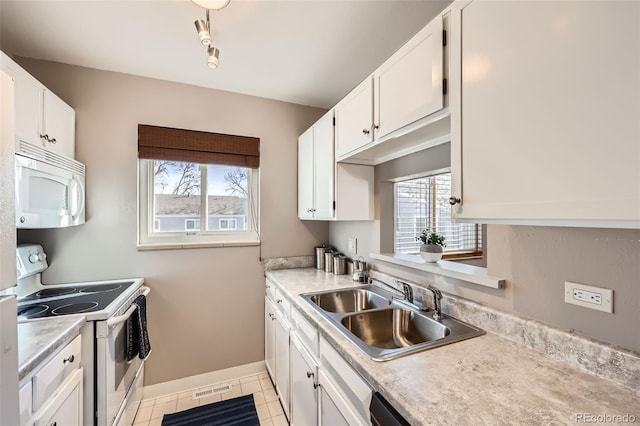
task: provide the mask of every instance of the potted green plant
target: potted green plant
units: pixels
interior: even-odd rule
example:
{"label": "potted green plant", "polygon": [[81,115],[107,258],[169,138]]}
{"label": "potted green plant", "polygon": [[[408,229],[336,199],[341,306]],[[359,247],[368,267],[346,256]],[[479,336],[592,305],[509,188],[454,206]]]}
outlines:
{"label": "potted green plant", "polygon": [[420,252],[421,257],[428,262],[436,262],[442,258],[443,254],[443,248],[447,246],[444,242],[445,238],[444,236],[424,229],[416,238],[417,241],[421,241]]}

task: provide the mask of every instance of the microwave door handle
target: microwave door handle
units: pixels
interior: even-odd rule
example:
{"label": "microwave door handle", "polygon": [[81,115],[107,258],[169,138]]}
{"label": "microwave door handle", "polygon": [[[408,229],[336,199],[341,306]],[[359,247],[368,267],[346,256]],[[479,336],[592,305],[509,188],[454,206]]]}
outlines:
{"label": "microwave door handle", "polygon": [[[78,207],[72,214],[72,218],[75,220],[82,211],[83,211],[85,203],[85,196],[84,189],[80,181],[76,179],[75,174],[72,178],[72,182],[73,182],[76,188],[78,188],[77,194],[79,194],[80,198]],[[75,193],[70,194],[70,197],[75,197],[76,195],[75,191],[71,191]]]}

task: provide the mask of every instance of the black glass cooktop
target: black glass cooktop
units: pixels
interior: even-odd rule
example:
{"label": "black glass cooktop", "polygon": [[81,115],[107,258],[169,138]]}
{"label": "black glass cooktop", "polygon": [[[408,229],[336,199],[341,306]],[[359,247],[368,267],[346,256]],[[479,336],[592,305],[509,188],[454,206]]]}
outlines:
{"label": "black glass cooktop", "polygon": [[18,301],[18,319],[29,319],[99,311],[106,308],[131,285],[134,281],[127,281],[115,283],[58,287],[43,289],[23,298]]}

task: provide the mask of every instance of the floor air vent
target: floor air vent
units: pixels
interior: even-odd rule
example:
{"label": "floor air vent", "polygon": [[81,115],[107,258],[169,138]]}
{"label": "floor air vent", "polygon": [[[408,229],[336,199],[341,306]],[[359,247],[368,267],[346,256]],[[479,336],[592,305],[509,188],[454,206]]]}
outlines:
{"label": "floor air vent", "polygon": [[197,399],[229,391],[233,388],[231,384],[219,384],[221,385],[216,385],[206,388],[197,390],[193,392],[192,397],[193,399]]}

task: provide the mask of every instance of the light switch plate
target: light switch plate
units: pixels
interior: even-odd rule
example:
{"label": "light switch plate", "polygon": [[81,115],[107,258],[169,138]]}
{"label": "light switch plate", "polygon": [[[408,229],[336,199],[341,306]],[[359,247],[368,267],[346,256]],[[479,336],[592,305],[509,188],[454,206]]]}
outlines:
{"label": "light switch plate", "polygon": [[352,237],[351,237],[349,238],[348,239],[348,252],[355,254],[357,253],[357,239]]}
{"label": "light switch plate", "polygon": [[613,313],[613,290],[566,281],[565,284],[565,302],[576,305],[609,313]]}

